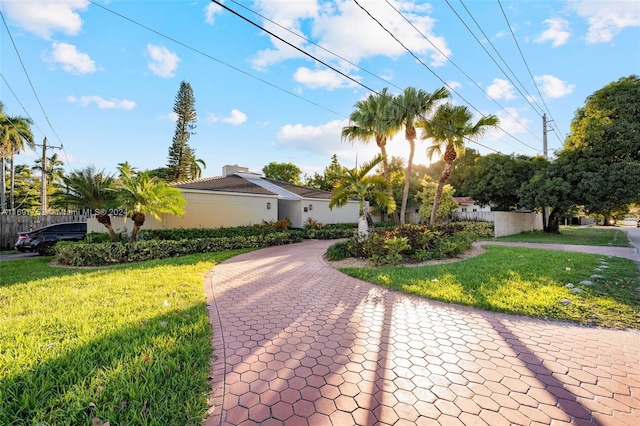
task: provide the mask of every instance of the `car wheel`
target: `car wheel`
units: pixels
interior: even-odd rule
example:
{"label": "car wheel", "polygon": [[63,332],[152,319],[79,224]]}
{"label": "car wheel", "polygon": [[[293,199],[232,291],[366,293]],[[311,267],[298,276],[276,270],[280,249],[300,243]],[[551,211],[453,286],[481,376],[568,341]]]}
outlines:
{"label": "car wheel", "polygon": [[53,252],[52,248],[54,244],[55,243],[41,243],[37,248],[36,250],[40,256],[49,256],[53,254]]}

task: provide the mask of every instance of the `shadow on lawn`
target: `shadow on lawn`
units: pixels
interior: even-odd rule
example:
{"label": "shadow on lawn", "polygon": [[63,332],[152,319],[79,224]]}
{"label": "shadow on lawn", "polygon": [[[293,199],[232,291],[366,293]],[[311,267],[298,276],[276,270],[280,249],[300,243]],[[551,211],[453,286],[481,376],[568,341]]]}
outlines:
{"label": "shadow on lawn", "polygon": [[[207,377],[210,355],[208,325],[206,318],[207,306],[203,302],[188,309],[170,312],[97,338],[76,348],[61,348],[59,356],[50,356],[47,352],[58,351],[56,342],[44,342],[40,348],[41,359],[23,368],[4,373],[0,386],[0,424],[58,424],[91,425],[93,417],[116,424],[148,424],[156,422],[167,424],[198,425],[206,408],[206,400],[201,396],[208,391]],[[21,354],[15,354],[18,363]]]}

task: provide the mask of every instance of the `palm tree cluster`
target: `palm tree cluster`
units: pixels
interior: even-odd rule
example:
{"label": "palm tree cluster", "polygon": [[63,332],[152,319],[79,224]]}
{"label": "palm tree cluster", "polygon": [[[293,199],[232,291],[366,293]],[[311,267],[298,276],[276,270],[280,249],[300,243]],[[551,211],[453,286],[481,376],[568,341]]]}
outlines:
{"label": "palm tree cluster", "polygon": [[[455,160],[464,153],[466,141],[480,137],[488,128],[497,126],[499,120],[495,115],[483,116],[474,124],[472,115],[467,107],[454,105],[450,102],[443,102],[451,95],[443,86],[432,93],[408,86],[401,94],[391,95],[386,87],[377,93],[369,95],[366,99],[356,102],[354,110],[349,118],[349,124],[342,129],[342,138],[352,142],[357,140],[366,144],[374,139],[381,152],[381,158],[388,196],[393,200],[386,149],[387,142],[403,129],[405,138],[409,144],[409,155],[406,168],[400,215],[394,214],[395,223],[404,224],[409,193],[409,187],[415,149],[415,141],[419,135],[421,140],[431,140],[431,144],[426,151],[431,159],[434,154],[442,154],[445,167],[439,179],[430,219],[431,224],[435,223],[438,204],[445,184],[450,174]],[[418,129],[422,130],[418,136]]]}
{"label": "palm tree cluster", "polygon": [[6,161],[9,160],[10,170],[10,210],[15,209],[14,191],[15,177],[14,156],[25,149],[25,145],[32,149],[35,147],[34,139],[30,126],[33,122],[28,118],[17,116],[7,116],[4,112],[4,105],[0,101],[0,211],[6,211],[6,190],[5,173]]}
{"label": "palm tree cluster", "polygon": [[128,242],[133,242],[144,223],[148,214],[159,220],[162,213],[178,215],[183,215],[186,203],[179,189],[173,187],[160,178],[151,176],[148,171],[140,172],[134,170],[127,162],[119,164],[119,177],[117,178],[110,174],[96,170],[94,166],[89,166],[84,169],[74,171],[64,178],[65,188],[58,193],[58,202],[68,208],[87,209],[95,213],[97,221],[106,227],[113,241],[118,241],[118,237],[113,228],[111,222],[110,212],[116,209],[123,211],[132,219],[134,226]]}

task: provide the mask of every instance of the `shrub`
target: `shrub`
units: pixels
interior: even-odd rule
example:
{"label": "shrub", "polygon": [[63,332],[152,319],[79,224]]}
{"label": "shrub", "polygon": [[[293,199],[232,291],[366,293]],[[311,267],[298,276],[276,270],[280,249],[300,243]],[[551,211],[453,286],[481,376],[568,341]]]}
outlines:
{"label": "shrub", "polygon": [[353,254],[351,250],[351,244],[347,241],[342,241],[334,244],[330,246],[327,250],[325,254],[326,259],[330,261],[334,261],[343,260],[350,257],[353,257]]}
{"label": "shrub", "polygon": [[323,224],[320,222],[310,217],[308,217],[305,221],[303,225],[303,229],[308,230],[318,230],[323,228]]}
{"label": "shrub", "polygon": [[85,243],[63,244],[56,248],[56,260],[61,264],[73,266],[101,266],[122,263],[127,263],[181,256],[189,254],[247,248],[261,248],[276,245],[288,244],[302,241],[302,234],[298,232],[281,232],[258,236],[223,238],[203,238],[176,240],[159,240],[139,241],[132,243],[103,243],[89,244]]}

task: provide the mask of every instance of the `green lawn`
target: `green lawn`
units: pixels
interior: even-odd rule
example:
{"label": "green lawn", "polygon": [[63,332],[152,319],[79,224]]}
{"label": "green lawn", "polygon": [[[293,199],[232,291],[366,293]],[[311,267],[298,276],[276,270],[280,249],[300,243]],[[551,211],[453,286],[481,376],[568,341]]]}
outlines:
{"label": "green lawn", "polygon": [[207,409],[209,361],[212,353],[211,334],[203,288],[203,275],[217,263],[241,251],[197,255],[106,268],[76,269],[48,266],[51,259],[41,257],[0,262],[0,425],[90,425],[101,421],[116,425],[200,425]]}
{"label": "green lawn", "polygon": [[[640,328],[640,285],[638,265],[632,261],[615,257],[515,247],[487,246],[486,252],[478,256],[457,262],[439,265],[412,267],[360,268],[341,268],[342,272],[360,279],[396,290],[440,301],[472,306],[482,309],[541,318],[620,328]],[[580,294],[575,294],[565,286],[570,283],[584,291]],[[578,285],[582,280],[591,280],[596,284],[592,286]],[[592,274],[601,275],[601,279],[591,279]],[[607,269],[595,270],[601,266],[605,261]],[[571,304],[562,304],[563,299],[570,300]]]}
{"label": "green lawn", "polygon": [[627,235],[623,230],[612,228],[608,229],[588,227],[590,228],[563,226],[560,229],[560,234],[549,234],[542,231],[529,232],[508,236],[496,238],[495,241],[518,242],[543,243],[585,245],[602,246],[607,246],[630,247]]}

